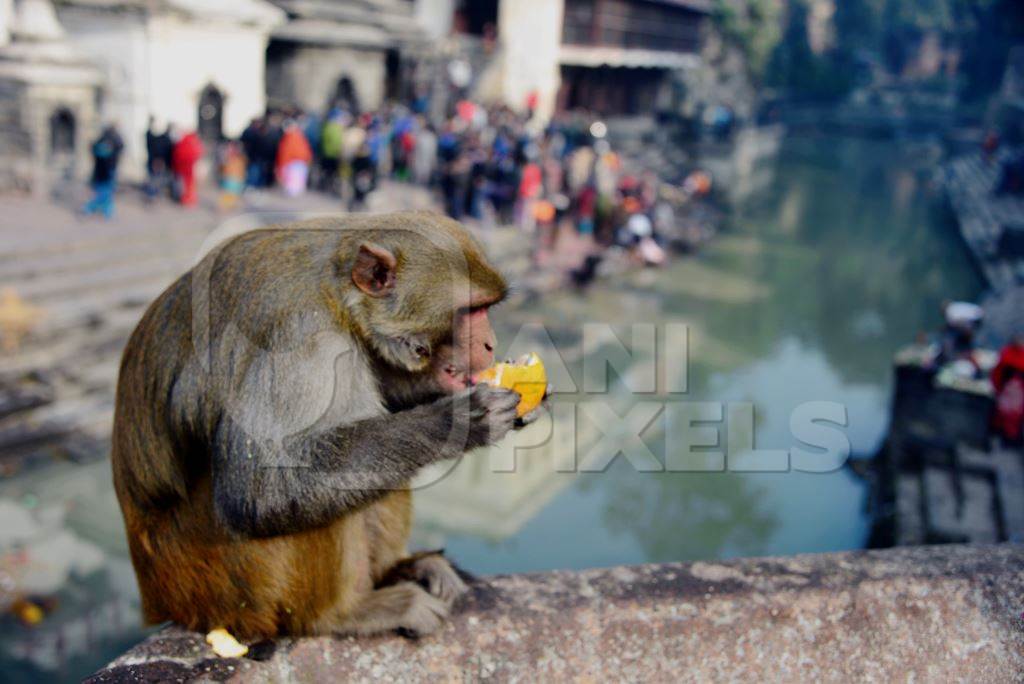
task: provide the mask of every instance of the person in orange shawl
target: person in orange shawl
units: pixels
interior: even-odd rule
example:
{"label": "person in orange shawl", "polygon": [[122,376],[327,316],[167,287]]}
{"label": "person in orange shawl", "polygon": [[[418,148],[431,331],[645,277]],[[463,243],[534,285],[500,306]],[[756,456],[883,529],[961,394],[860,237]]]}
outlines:
{"label": "person in orange shawl", "polygon": [[172,169],[176,177],[180,194],[180,202],[183,206],[192,207],[197,205],[198,197],[196,186],[195,165],[204,155],[204,146],[197,133],[193,131],[184,135],[175,145],[172,152]]}
{"label": "person in orange shawl", "polygon": [[231,140],[222,148],[221,173],[221,184],[222,192],[218,201],[218,208],[223,211],[228,211],[235,208],[239,203],[245,184],[247,169],[247,160],[242,151],[240,143]]}
{"label": "person in orange shawl", "polygon": [[300,127],[295,122],[291,122],[287,125],[278,147],[276,161],[276,172],[278,180],[287,195],[293,197],[300,195],[305,191],[306,187],[310,163],[313,157],[311,148]]}
{"label": "person in orange shawl", "polygon": [[996,405],[993,417],[993,428],[1007,443],[1020,444],[1024,438],[1024,334],[1018,334],[1002,349],[999,360],[991,374],[991,379],[996,395]]}

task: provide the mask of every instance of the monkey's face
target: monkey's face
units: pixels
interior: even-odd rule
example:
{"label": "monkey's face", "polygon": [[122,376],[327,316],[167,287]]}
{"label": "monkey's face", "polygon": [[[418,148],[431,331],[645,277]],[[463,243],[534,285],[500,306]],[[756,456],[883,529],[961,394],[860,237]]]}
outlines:
{"label": "monkey's face", "polygon": [[399,369],[427,377],[443,392],[454,392],[469,386],[473,375],[493,365],[496,338],[489,319],[489,308],[506,296],[506,284],[461,226],[448,221],[446,240],[427,239],[420,235],[382,235],[382,244],[365,242],[360,245],[352,272],[352,281],[364,297],[358,306],[365,340],[387,363]]}
{"label": "monkey's face", "polygon": [[437,345],[431,369],[435,380],[443,391],[451,393],[461,390],[471,385],[473,376],[494,364],[494,351],[496,344],[496,337],[490,322],[487,305],[475,308],[462,310],[456,313],[452,342]]}

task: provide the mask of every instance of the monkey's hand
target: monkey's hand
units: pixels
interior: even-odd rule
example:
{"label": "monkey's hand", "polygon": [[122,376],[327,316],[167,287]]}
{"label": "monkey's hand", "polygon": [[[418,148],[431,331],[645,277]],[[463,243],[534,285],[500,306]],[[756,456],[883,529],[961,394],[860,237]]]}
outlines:
{"label": "monkey's hand", "polygon": [[452,397],[455,423],[453,427],[466,430],[467,438],[467,448],[490,445],[498,442],[513,428],[516,420],[516,410],[520,397],[515,391],[480,383],[466,391]]}

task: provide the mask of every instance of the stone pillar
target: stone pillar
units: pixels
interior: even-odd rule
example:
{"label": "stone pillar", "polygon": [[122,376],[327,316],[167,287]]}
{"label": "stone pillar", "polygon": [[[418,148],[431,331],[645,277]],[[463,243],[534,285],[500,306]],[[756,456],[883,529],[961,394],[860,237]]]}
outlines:
{"label": "stone pillar", "polygon": [[51,41],[60,40],[66,36],[57,19],[54,8],[50,0],[19,0],[16,7],[12,29],[12,36],[16,39],[31,41]]}
{"label": "stone pillar", "polygon": [[[91,135],[95,118],[96,89],[101,81],[101,74],[68,43],[50,0],[17,0],[5,26],[8,42],[0,48],[0,88],[5,100],[4,115],[8,134],[0,147],[0,186],[31,190],[36,195],[45,195],[54,181],[62,179],[64,172],[74,174],[76,166],[88,160],[87,136]],[[52,150],[50,146],[51,121],[60,112],[73,118],[76,133],[73,150]],[[0,0],[0,12],[12,8],[10,0]]]}
{"label": "stone pillar", "polygon": [[417,22],[424,30],[431,40],[440,40],[448,36],[451,31],[455,0],[415,0],[414,15]]}
{"label": "stone pillar", "polygon": [[6,45],[10,42],[13,17],[13,4],[12,0],[0,0],[0,47]]}
{"label": "stone pillar", "polygon": [[502,88],[505,101],[517,111],[525,108],[528,95],[535,90],[538,95],[538,114],[544,119],[549,118],[554,111],[560,80],[559,58],[561,45],[564,8],[564,0],[500,0],[498,27],[503,63]]}

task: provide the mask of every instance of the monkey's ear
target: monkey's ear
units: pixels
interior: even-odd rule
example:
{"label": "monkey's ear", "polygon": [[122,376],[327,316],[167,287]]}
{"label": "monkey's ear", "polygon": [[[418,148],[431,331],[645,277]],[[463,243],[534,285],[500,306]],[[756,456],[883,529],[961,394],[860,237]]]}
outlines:
{"label": "monkey's ear", "polygon": [[394,288],[397,260],[393,253],[385,248],[371,243],[362,243],[359,249],[352,272],[353,283],[362,291],[368,295],[375,297],[381,297],[387,294]]}

